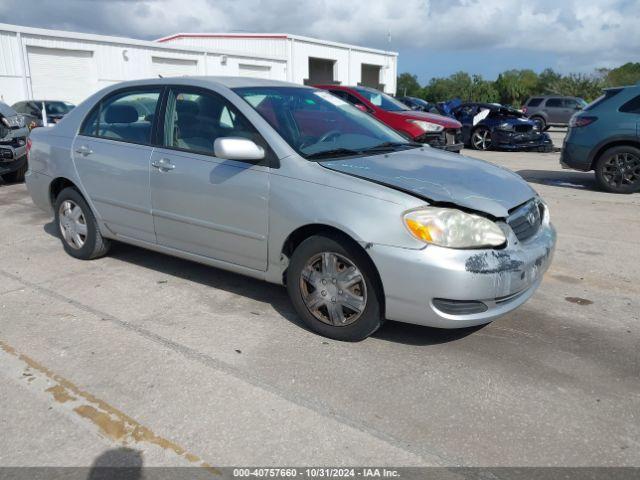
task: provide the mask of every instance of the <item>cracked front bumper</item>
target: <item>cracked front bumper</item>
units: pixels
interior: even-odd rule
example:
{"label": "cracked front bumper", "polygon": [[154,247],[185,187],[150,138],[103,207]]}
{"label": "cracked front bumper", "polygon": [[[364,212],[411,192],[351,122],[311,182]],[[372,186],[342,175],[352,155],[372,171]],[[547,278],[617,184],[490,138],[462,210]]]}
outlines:
{"label": "cracked front bumper", "polygon": [[[381,276],[386,302],[386,317],[391,320],[443,328],[461,328],[487,323],[515,309],[527,301],[535,292],[551,262],[556,242],[556,231],[547,219],[533,238],[520,243],[509,228],[507,246],[500,250],[457,250],[430,245],[420,250],[405,249],[387,246],[375,245],[368,250]],[[485,306],[481,312],[460,314],[442,311],[435,305],[441,305],[440,299],[455,302],[479,302]]]}
{"label": "cracked front bumper", "polygon": [[527,150],[534,149],[551,150],[553,147],[553,143],[549,135],[545,133],[527,133],[509,132],[496,130],[492,137],[492,141],[495,147],[504,150]]}

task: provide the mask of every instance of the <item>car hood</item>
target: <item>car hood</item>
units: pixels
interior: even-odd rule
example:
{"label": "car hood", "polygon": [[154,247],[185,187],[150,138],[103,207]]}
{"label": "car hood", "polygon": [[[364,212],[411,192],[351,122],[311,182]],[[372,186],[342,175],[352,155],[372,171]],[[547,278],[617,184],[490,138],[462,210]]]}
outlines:
{"label": "car hood", "polygon": [[424,147],[387,154],[319,162],[325,168],[371,181],[412,194],[433,203],[455,204],[460,207],[486,213],[497,218],[506,218],[510,210],[524,203],[536,195],[535,191],[519,176],[504,168],[479,160],[430,148]]}
{"label": "car hood", "polygon": [[408,119],[422,120],[441,125],[445,128],[455,128],[453,129],[461,128],[461,124],[456,120],[446,116],[425,112],[411,110],[388,112],[401,117]]}

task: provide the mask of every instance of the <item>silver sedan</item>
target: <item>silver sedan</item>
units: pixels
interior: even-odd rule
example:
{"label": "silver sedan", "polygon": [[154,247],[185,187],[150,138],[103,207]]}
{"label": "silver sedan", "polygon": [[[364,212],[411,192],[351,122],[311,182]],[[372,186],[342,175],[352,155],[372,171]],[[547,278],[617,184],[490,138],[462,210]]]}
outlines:
{"label": "silver sedan", "polygon": [[93,259],[107,254],[111,241],[121,241],[286,286],[296,311],[312,330],[335,339],[355,341],[368,337],[387,319],[445,328],[465,327],[487,323],[521,305],[534,293],[551,261],[556,237],[546,204],[520,177],[495,165],[412,143],[362,111],[325,91],[276,81],[227,77],[192,77],[129,82],[107,87],[77,107],[53,128],[33,130],[26,183],[35,204],[53,213],[65,252],[80,259]]}

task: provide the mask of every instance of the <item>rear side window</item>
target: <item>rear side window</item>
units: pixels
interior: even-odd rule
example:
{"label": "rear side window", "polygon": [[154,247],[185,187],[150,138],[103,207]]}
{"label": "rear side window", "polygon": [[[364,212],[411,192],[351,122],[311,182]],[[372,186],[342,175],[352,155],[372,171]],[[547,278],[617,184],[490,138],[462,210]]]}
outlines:
{"label": "rear side window", "polygon": [[563,103],[562,99],[558,98],[551,98],[546,101],[546,107],[556,108],[564,106],[561,104]]}
{"label": "rear side window", "polygon": [[586,111],[592,110],[597,107],[607,102],[614,97],[624,89],[618,88],[616,89],[611,89],[605,90],[604,94],[588,105],[583,109]]}
{"label": "rear side window", "polygon": [[640,114],[640,95],[639,95],[634,98],[628,101],[620,107],[619,111],[622,112],[627,113],[631,113]]}
{"label": "rear side window", "polygon": [[104,99],[96,106],[85,120],[81,129],[81,134],[91,136],[134,143],[145,144],[151,143],[152,125],[156,112],[160,95],[160,88],[153,89],[129,90],[114,94]]}
{"label": "rear side window", "polygon": [[542,102],[543,99],[541,98],[532,98],[528,101],[527,106],[531,107],[535,107],[539,106]]}

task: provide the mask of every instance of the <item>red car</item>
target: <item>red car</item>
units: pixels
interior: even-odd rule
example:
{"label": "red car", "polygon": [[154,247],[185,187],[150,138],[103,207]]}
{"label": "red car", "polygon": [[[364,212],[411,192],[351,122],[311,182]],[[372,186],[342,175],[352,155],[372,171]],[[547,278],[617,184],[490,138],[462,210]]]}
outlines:
{"label": "red car", "polygon": [[456,120],[445,116],[412,110],[408,107],[387,94],[368,87],[352,87],[333,85],[315,85],[316,88],[324,89],[354,105],[358,108],[369,113],[390,127],[414,141],[428,144],[433,147],[459,153],[464,146],[461,135],[461,124]]}

